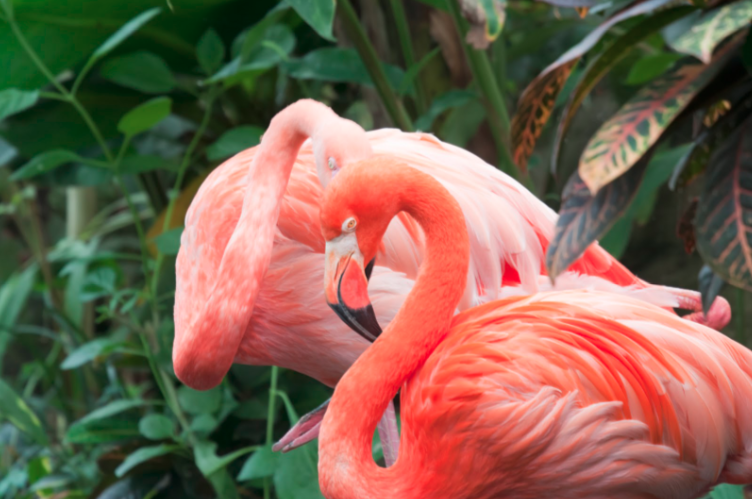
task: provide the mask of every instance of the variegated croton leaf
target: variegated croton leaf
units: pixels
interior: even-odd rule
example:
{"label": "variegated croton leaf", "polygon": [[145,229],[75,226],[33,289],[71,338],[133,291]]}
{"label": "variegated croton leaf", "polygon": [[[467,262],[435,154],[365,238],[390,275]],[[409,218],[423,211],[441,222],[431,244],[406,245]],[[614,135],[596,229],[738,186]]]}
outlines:
{"label": "variegated croton leaf", "polygon": [[737,128],[724,144],[715,151],[710,160],[710,167],[706,174],[704,187],[700,197],[695,225],[698,250],[707,264],[719,275],[732,284],[752,291],[752,118],[748,118],[741,127]]}
{"label": "variegated croton leaf", "polygon": [[666,75],[645,86],[610,119],[604,124],[589,142],[582,155],[579,166],[580,175],[589,188],[594,193],[629,170],[654,145],[674,119],[681,113],[694,97],[721,69],[728,56],[741,40],[728,44],[715,58],[712,64],[706,65],[691,59],[684,60]]}
{"label": "variegated croton leaf", "polygon": [[576,171],[570,178],[562,194],[563,200],[554,236],[547,249],[546,264],[549,275],[553,279],[565,270],[585,252],[589,245],[604,235],[629,206],[637,191],[650,158],[646,155],[637,167],[632,168],[629,172],[607,186],[594,196]]}
{"label": "variegated croton leaf", "polygon": [[558,124],[552,151],[551,169],[554,173],[557,168],[559,154],[564,136],[571,122],[584,99],[609,71],[613,67],[621,60],[632,51],[634,47],[664,27],[695,10],[691,7],[682,6],[659,12],[631,28],[627,32],[616,39],[588,65],[569,98]]}
{"label": "variegated croton leaf", "polygon": [[[553,110],[556,100],[572,70],[583,54],[590,50],[612,26],[626,19],[651,12],[664,7],[676,0],[649,0],[628,7],[610,18],[595,29],[579,43],[573,47],[560,57],[531,82],[521,96],[518,106],[518,110],[512,121],[511,127],[513,158],[518,167],[524,171],[538,139]],[[569,4],[570,7],[578,6]]]}
{"label": "variegated croton leaf", "polygon": [[670,44],[676,51],[695,56],[706,63],[710,62],[714,50],[719,43],[734,33],[746,27],[752,19],[752,0],[741,0],[715,9],[702,16],[691,29]]}

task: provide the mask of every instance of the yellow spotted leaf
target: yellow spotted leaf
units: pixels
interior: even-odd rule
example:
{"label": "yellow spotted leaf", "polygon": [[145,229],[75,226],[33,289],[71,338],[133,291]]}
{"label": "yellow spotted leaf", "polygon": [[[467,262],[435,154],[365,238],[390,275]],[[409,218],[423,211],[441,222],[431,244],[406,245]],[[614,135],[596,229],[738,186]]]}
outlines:
{"label": "yellow spotted leaf", "polygon": [[528,86],[521,96],[518,106],[518,110],[512,121],[511,127],[513,158],[518,167],[524,171],[538,139],[553,110],[556,100],[572,70],[581,57],[594,46],[611,27],[624,20],[655,11],[675,2],[675,0],[649,0],[629,7],[610,18],[596,28],[582,40],[545,69]]}
{"label": "yellow spotted leaf", "polygon": [[656,143],[666,129],[696,95],[719,71],[730,52],[738,44],[728,44],[716,58],[713,64],[707,65],[691,60],[686,60],[666,75],[645,86],[599,129],[587,145],[581,157],[579,168],[580,176],[592,193],[597,193],[600,189],[625,173]]}
{"label": "yellow spotted leaf", "polygon": [[752,0],[741,0],[715,9],[702,16],[688,31],[671,43],[672,48],[679,52],[695,56],[706,63],[710,62],[714,50],[719,43],[736,32],[748,26],[752,18]]}

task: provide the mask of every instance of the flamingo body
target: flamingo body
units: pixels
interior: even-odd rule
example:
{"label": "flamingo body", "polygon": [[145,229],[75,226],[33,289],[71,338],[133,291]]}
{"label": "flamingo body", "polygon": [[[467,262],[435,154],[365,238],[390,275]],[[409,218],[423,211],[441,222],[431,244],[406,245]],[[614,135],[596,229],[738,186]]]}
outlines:
{"label": "flamingo body", "polygon": [[[633,297],[596,290],[554,291],[497,300],[453,314],[463,295],[471,245],[460,203],[433,177],[391,160],[376,158],[352,166],[333,180],[327,190],[321,212],[322,229],[327,242],[325,286],[341,286],[346,275],[349,288],[367,286],[361,265],[370,260],[387,223],[396,214],[408,212],[425,231],[425,254],[420,274],[396,317],[339,381],[321,427],[319,473],[322,490],[328,499],[425,498],[541,498],[681,499],[698,497],[719,482],[752,483],[752,352],[718,332]],[[377,467],[370,456],[370,437],[386,405],[401,388],[402,435],[399,456],[393,467]]]}
{"label": "flamingo body", "polygon": [[[205,327],[206,323],[226,313],[217,311],[220,301],[245,292],[245,281],[258,280],[260,287],[249,323],[231,325],[243,330],[234,362],[258,365],[275,365],[296,370],[332,387],[369,343],[355,334],[328,309],[322,292],[324,242],[317,224],[322,192],[314,161],[314,143],[307,141],[296,156],[279,208],[268,267],[261,268],[255,276],[242,273],[248,259],[269,243],[258,239],[259,227],[239,224],[248,190],[248,169],[265,144],[238,154],[213,171],[202,185],[188,211],[177,264],[177,285],[175,305],[176,346],[174,352],[177,374],[189,385],[204,388],[212,385],[203,383],[194,358],[205,355],[207,369],[214,366],[212,349],[205,343],[210,335],[221,336],[223,327]],[[544,266],[544,253],[554,230],[557,215],[520,184],[468,152],[442,142],[428,134],[383,130],[366,133],[374,155],[398,159],[437,178],[455,197],[463,209],[471,240],[471,260],[460,310],[505,296],[531,293],[551,288]],[[369,291],[380,323],[389,324],[412,286],[422,259],[424,236],[419,226],[407,215],[401,215],[390,224],[379,251]],[[650,285],[638,279],[595,243],[557,282],[558,289],[593,288],[632,294],[665,307],[699,308],[699,295],[695,292]],[[728,323],[728,305],[721,299],[710,315],[720,324]],[[234,236],[242,246],[232,265],[228,262],[227,247]],[[250,199],[250,210],[263,201]],[[189,376],[183,371],[191,369],[198,372]],[[276,168],[262,163],[259,168]]]}

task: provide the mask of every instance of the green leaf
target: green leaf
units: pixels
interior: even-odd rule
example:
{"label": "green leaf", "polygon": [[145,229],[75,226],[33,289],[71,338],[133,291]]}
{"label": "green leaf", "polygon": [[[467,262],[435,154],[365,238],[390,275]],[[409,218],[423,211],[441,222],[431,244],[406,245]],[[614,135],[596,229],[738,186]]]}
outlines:
{"label": "green leaf", "polygon": [[671,47],[680,52],[695,56],[706,64],[711,61],[714,50],[719,43],[734,33],[746,27],[752,20],[752,0],[739,0],[716,9],[704,15],[693,25],[691,29],[670,43]]}
{"label": "green leaf", "polygon": [[637,61],[632,67],[627,77],[626,83],[630,85],[640,85],[654,79],[670,69],[682,56],[678,54],[668,53],[661,53],[647,56]]}
{"label": "green leaf", "polygon": [[180,447],[176,445],[168,445],[162,444],[162,445],[147,447],[143,447],[138,449],[132,453],[119,465],[115,471],[116,477],[122,477],[129,471],[140,464],[156,457],[171,453],[178,450]]}
{"label": "green leaf", "polygon": [[317,32],[322,37],[330,41],[336,41],[332,34],[332,27],[334,18],[335,6],[335,0],[287,0],[287,3],[299,14],[301,18]]}
{"label": "green leaf", "polygon": [[546,256],[546,265],[552,280],[563,272],[582,255],[593,242],[606,233],[617,220],[626,210],[636,194],[647,164],[646,156],[637,165],[622,176],[607,185],[593,196],[577,171],[570,177],[562,195],[563,200],[554,236],[549,245]]}
{"label": "green leaf", "polygon": [[117,414],[136,408],[152,404],[154,403],[140,399],[134,399],[132,400],[116,400],[100,408],[96,409],[75,423],[73,424],[84,424],[103,419],[106,419]]}
{"label": "green leaf", "polygon": [[273,481],[278,499],[323,499],[318,483],[317,458],[316,446],[308,445],[281,455],[278,460],[278,465],[273,477]]}
{"label": "green leaf", "polygon": [[146,93],[158,94],[172,91],[177,83],[167,63],[160,57],[150,52],[141,51],[111,59],[103,64],[99,74],[106,79],[122,86]]}
{"label": "green leaf", "polygon": [[238,481],[245,481],[272,476],[276,470],[280,454],[276,453],[271,450],[271,446],[264,446],[251,455],[246,461],[237,477]]}
{"label": "green leaf", "polygon": [[167,97],[158,97],[142,104],[129,112],[122,118],[118,124],[118,130],[126,136],[133,136],[148,130],[152,128],[170,115],[172,104],[172,100]]}
{"label": "green leaf", "polygon": [[225,47],[220,37],[214,29],[210,28],[204,34],[199,41],[197,45],[196,53],[199,64],[207,75],[211,75],[220,67],[225,56]]}
{"label": "green leaf", "polygon": [[704,88],[720,70],[734,45],[728,45],[710,65],[686,61],[664,76],[644,87],[598,130],[588,143],[581,157],[578,169],[581,177],[593,193],[630,169],[658,140],[673,121],[689,104],[698,92]]}
{"label": "green leaf", "polygon": [[167,231],[154,238],[154,241],[159,251],[164,255],[173,256],[178,254],[180,247],[180,241],[184,228],[185,227],[178,227]]}
{"label": "green leaf", "polygon": [[266,419],[268,411],[268,402],[254,399],[250,399],[242,402],[240,404],[232,413],[235,417],[242,419],[257,420],[262,420]]}
{"label": "green leaf", "polygon": [[91,361],[97,357],[115,351],[120,347],[123,346],[123,342],[108,338],[98,338],[82,345],[69,354],[69,355],[60,365],[61,369],[68,370],[77,368]]}
{"label": "green leaf", "polygon": [[161,12],[161,8],[155,7],[140,14],[128,22],[106,40],[100,47],[96,49],[92,56],[90,61],[93,62],[100,59],[116,48],[120,44]]}
{"label": "green leaf", "polygon": [[731,284],[752,291],[752,143],[749,139],[752,128],[752,118],[749,118],[741,127],[737,128],[724,144],[715,151],[710,160],[698,206],[695,224],[697,244],[697,248],[704,260],[716,274]]}
{"label": "green leaf", "polygon": [[161,440],[173,437],[175,429],[173,421],[165,415],[159,414],[150,414],[143,417],[139,422],[139,432],[146,438],[152,440]]}
{"label": "green leaf", "polygon": [[108,418],[106,419],[98,419],[90,422],[80,423],[75,423],[70,426],[66,434],[66,442],[74,444],[95,444],[115,442],[139,437],[138,424],[138,420],[127,418]]}
{"label": "green leaf", "polygon": [[232,53],[234,58],[239,57],[240,64],[247,62],[251,57],[254,50],[256,50],[263,39],[268,38],[268,30],[280,21],[289,7],[285,2],[280,2],[277,6],[269,11],[261,20],[248,30],[241,34],[233,45]]}
{"label": "green leaf", "polygon": [[190,426],[193,431],[203,436],[207,436],[213,432],[219,424],[216,418],[210,414],[200,414],[194,418],[191,422]]}
{"label": "green leaf", "polygon": [[220,457],[216,455],[217,442],[200,441],[194,445],[195,463],[204,476],[208,477],[219,470],[225,467],[233,461],[246,454],[256,450],[258,446],[245,447]]}
{"label": "green leaf", "polygon": [[502,7],[499,6],[495,0],[479,0],[480,5],[482,8],[486,19],[485,36],[488,41],[494,41],[500,34],[504,25],[505,17],[505,13]]}
{"label": "green leaf", "polygon": [[[358,53],[353,49],[328,47],[312,51],[300,59],[295,59],[282,64],[290,76],[297,79],[355,83],[373,85],[369,74]],[[392,65],[383,64],[386,75],[394,89],[398,89],[404,78],[404,71]]]}
{"label": "green leaf", "polygon": [[575,88],[571,93],[558,125],[552,153],[551,168],[552,172],[556,172],[562,142],[570,124],[576,113],[586,97],[604,76],[620,61],[631,52],[634,47],[654,34],[662,28],[693,11],[692,7],[680,7],[659,12],[652,16],[638,23],[613,42],[602,52],[597,55],[584,71]]}
{"label": "green leaf", "polygon": [[415,123],[416,130],[427,132],[431,130],[434,121],[447,110],[464,105],[473,100],[477,99],[476,94],[470,91],[464,90],[451,90],[435,98],[431,104],[425,115],[421,116]]}
{"label": "green leaf", "polygon": [[[237,56],[210,78],[206,80],[206,84],[221,82],[229,85],[246,73],[254,74],[274,67],[286,60],[294,48],[296,43],[294,35],[286,25],[275,25],[268,28],[264,34],[263,41],[256,45],[246,54]],[[250,32],[247,36],[251,36]]]}
{"label": "green leaf", "polygon": [[34,413],[15,391],[0,377],[0,417],[7,420],[21,431],[28,434],[39,444],[43,446],[48,446],[48,441],[47,436],[42,426],[40,421]]}
{"label": "green leaf", "polygon": [[714,487],[712,491],[702,499],[745,499],[744,486],[740,485],[721,484]]}
{"label": "green leaf", "polygon": [[714,273],[712,269],[708,265],[704,265],[701,269],[698,276],[699,288],[702,298],[703,313],[707,314],[713,302],[720,292],[724,284],[723,278]]}
{"label": "green leaf", "polygon": [[0,0],[0,6],[5,14],[9,19],[13,19],[13,13],[14,15],[13,6],[13,1],[15,0]]}
{"label": "green leaf", "polygon": [[219,498],[226,499],[239,499],[240,497],[235,483],[228,471],[224,468],[223,468],[216,471],[207,477],[206,478],[211,484]]}
{"label": "green leaf", "polygon": [[181,407],[191,414],[210,414],[215,413],[219,410],[222,400],[222,390],[221,385],[207,391],[200,391],[194,390],[186,386],[181,386],[178,390],[178,397]]}
{"label": "green leaf", "polygon": [[565,53],[541,72],[527,87],[520,98],[511,126],[512,144],[513,148],[512,153],[515,164],[524,171],[538,139],[550,117],[558,97],[576,64],[583,55],[595,46],[602,37],[616,24],[627,19],[660,9],[673,0],[648,0],[633,4],[615,14],[595,29],[580,42]]}
{"label": "green leaf", "polygon": [[21,112],[33,106],[37,103],[39,95],[39,91],[25,91],[13,88],[0,91],[0,122],[13,115]]}
{"label": "green leaf", "polygon": [[13,173],[10,178],[14,181],[31,178],[40,174],[51,171],[67,163],[79,161],[83,159],[75,153],[65,150],[53,150],[41,154],[37,156]]}
{"label": "green leaf", "polygon": [[249,148],[258,145],[264,130],[261,128],[253,126],[241,126],[232,129],[226,132],[206,150],[207,158],[213,161],[225,159]]}
{"label": "green leaf", "polygon": [[2,369],[3,360],[7,346],[10,340],[10,334],[7,329],[14,327],[31,294],[38,272],[38,267],[35,263],[28,266],[25,270],[11,274],[4,283],[0,284],[0,373]]}

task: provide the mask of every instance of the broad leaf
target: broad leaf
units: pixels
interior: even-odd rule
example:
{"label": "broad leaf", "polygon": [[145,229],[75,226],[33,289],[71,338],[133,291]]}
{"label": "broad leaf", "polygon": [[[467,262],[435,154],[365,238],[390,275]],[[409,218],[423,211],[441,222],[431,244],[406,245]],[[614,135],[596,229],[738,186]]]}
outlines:
{"label": "broad leaf", "polygon": [[11,180],[19,180],[28,179],[46,172],[51,171],[65,164],[82,160],[82,158],[75,153],[65,150],[53,150],[41,154],[37,156],[17,170],[10,176]]}
{"label": "broad leaf", "polygon": [[111,59],[102,65],[100,72],[104,78],[122,86],[146,93],[158,94],[172,91],[177,83],[167,63],[160,57],[150,52],[141,51]]}
{"label": "broad leaf", "polygon": [[712,65],[706,65],[692,61],[685,61],[668,74],[644,87],[598,130],[583,152],[578,169],[581,177],[593,193],[630,169],[657,141],[666,129],[691,101],[696,94],[718,73],[732,45],[729,45]]}
{"label": "broad leaf", "polygon": [[626,19],[651,12],[671,2],[673,0],[649,0],[630,7],[613,16],[594,30],[580,42],[561,56],[530,83],[520,98],[517,112],[512,121],[511,130],[514,162],[524,171],[538,139],[553,110],[556,100],[572,70],[584,53],[591,49],[612,26]]}
{"label": "broad leaf", "polygon": [[721,484],[714,487],[712,491],[702,499],[745,499],[746,496],[744,490],[745,487],[741,485]]}
{"label": "broad leaf", "polygon": [[680,54],[670,53],[660,53],[649,55],[635,62],[630,71],[625,82],[629,85],[641,85],[654,79],[666,72],[682,57]]}
{"label": "broad leaf", "polygon": [[680,52],[695,56],[705,63],[710,63],[715,48],[722,41],[737,31],[747,26],[752,19],[752,0],[739,0],[716,9],[702,16],[699,20],[688,32],[671,42],[671,47]]}
{"label": "broad leaf", "polygon": [[194,390],[186,386],[181,386],[178,390],[178,397],[181,407],[191,414],[208,414],[215,413],[219,410],[222,400],[222,388],[219,386],[207,391],[200,391]]}
{"label": "broad leaf", "polygon": [[471,91],[461,90],[451,90],[435,98],[431,104],[425,115],[421,116],[415,123],[416,129],[420,131],[429,132],[431,129],[434,121],[447,110],[466,104],[471,101],[477,99],[477,95]]}
{"label": "broad leaf", "polygon": [[68,370],[77,368],[93,360],[97,357],[103,355],[119,350],[125,346],[124,342],[109,338],[98,338],[82,345],[69,354],[69,355],[60,365],[61,369]]}
{"label": "broad leaf", "polygon": [[283,454],[279,458],[278,465],[273,478],[276,492],[279,499],[323,499],[318,483],[317,460],[316,446],[308,445]]}
{"label": "broad leaf", "polygon": [[38,100],[39,95],[38,91],[26,91],[13,88],[0,91],[0,122],[13,115],[21,112],[35,105]]}
{"label": "broad leaf", "polygon": [[691,7],[681,7],[659,12],[634,26],[613,42],[588,65],[574,90],[571,94],[558,125],[553,147],[551,165],[552,171],[556,171],[561,144],[571,122],[580,106],[586,97],[603,77],[637,45],[667,25],[692,11]]}
{"label": "broad leaf", "polygon": [[[291,60],[283,65],[291,77],[299,79],[309,79],[327,81],[367,84],[371,85],[372,81],[366,68],[357,52],[353,49],[347,49],[330,47],[320,49],[310,52],[300,59]],[[386,75],[393,88],[398,89],[404,77],[404,71],[392,65],[383,64]]]}
{"label": "broad leaf", "polygon": [[120,44],[161,12],[161,8],[155,7],[140,14],[124,25],[104,42],[100,47],[96,49],[91,58],[91,62],[100,59],[116,48]]}
{"label": "broad leaf", "polygon": [[216,451],[217,443],[208,441],[198,441],[194,447],[195,461],[197,466],[204,476],[208,477],[219,470],[225,467],[233,461],[244,455],[254,451],[259,447],[256,446],[246,447],[222,456],[217,456]]}
{"label": "broad leaf", "polygon": [[321,36],[330,41],[335,41],[332,32],[335,8],[335,0],[287,0],[287,2],[303,19],[308,24]]}
{"label": "broad leaf", "polygon": [[171,111],[172,103],[171,99],[164,97],[158,97],[142,104],[129,112],[122,118],[118,124],[118,130],[126,136],[133,136],[151,129],[164,119],[168,117]]}
{"label": "broad leaf", "polygon": [[177,255],[179,251],[181,237],[184,229],[182,226],[167,231],[154,238],[154,241],[157,247],[162,254],[172,256]]}
{"label": "broad leaf", "polygon": [[28,434],[39,444],[43,446],[48,446],[48,439],[39,419],[18,394],[0,377],[0,418],[8,420],[17,428],[21,431]]}
{"label": "broad leaf", "polygon": [[150,404],[152,403],[141,399],[128,399],[124,400],[117,400],[93,411],[75,423],[73,424],[84,424],[99,420],[106,419],[129,410]]}
{"label": "broad leaf", "polygon": [[247,459],[237,477],[238,481],[245,481],[272,476],[276,470],[280,455],[272,451],[270,446],[264,446],[255,452]]}
{"label": "broad leaf", "polygon": [[129,471],[136,466],[140,464],[156,457],[168,454],[179,449],[180,447],[176,445],[162,445],[140,448],[128,456],[118,467],[115,471],[116,477],[122,477]]}
{"label": "broad leaf", "polygon": [[699,288],[702,298],[703,313],[707,314],[712,304],[722,288],[724,284],[723,278],[714,273],[712,269],[708,265],[704,265],[701,269],[698,276]]}
{"label": "broad leaf", "polygon": [[75,423],[70,426],[66,434],[66,441],[75,444],[94,444],[115,442],[139,437],[138,420],[124,417],[118,418],[98,419],[94,421],[83,423]]}
{"label": "broad leaf", "polygon": [[206,437],[214,431],[218,427],[219,423],[215,417],[210,414],[200,414],[194,418],[191,422],[190,426],[191,430],[201,436]]}
{"label": "broad leaf", "polygon": [[253,126],[241,126],[232,129],[224,133],[217,141],[207,148],[206,153],[209,160],[221,160],[232,156],[251,147],[258,145],[264,130],[261,128]]}
{"label": "broad leaf", "polygon": [[747,119],[712,156],[698,206],[695,226],[696,230],[697,247],[704,260],[718,275],[731,284],[752,291],[752,143],[749,139],[752,128],[752,119]]}
{"label": "broad leaf", "polygon": [[171,438],[173,437],[175,430],[175,425],[171,419],[164,415],[155,413],[156,414],[149,414],[141,418],[139,422],[139,432],[146,438],[152,440],[161,440]]}
{"label": "broad leaf", "polygon": [[197,58],[200,65],[206,74],[211,75],[220,67],[225,56],[225,47],[220,37],[214,29],[210,28],[205,33],[199,41],[197,45],[196,52]]}
{"label": "broad leaf", "polygon": [[546,265],[552,280],[564,271],[584,253],[588,246],[608,231],[622,213],[627,209],[638,189],[647,161],[643,160],[640,164],[593,196],[576,171],[567,183],[562,196],[563,200],[554,236],[549,245],[546,256]]}

